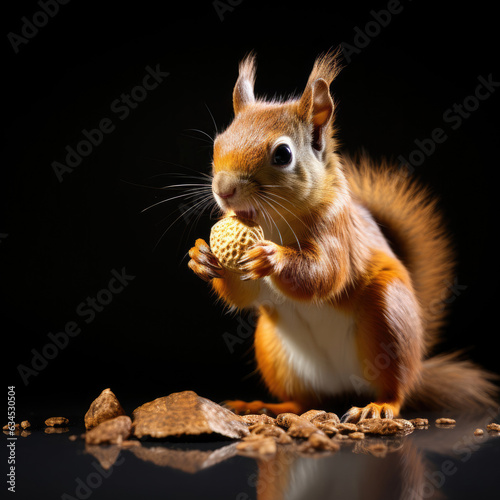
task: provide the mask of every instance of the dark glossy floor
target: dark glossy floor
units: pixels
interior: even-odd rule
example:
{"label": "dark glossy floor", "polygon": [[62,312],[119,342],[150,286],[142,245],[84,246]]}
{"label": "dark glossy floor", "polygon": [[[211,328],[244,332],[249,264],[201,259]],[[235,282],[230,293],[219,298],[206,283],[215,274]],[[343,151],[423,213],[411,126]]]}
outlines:
{"label": "dark glossy floor", "polygon": [[[498,414],[479,417],[456,417],[457,423],[454,428],[437,428],[433,422],[438,415],[427,415],[431,424],[427,429],[417,429],[409,435],[396,438],[368,438],[361,442],[345,441],[337,453],[306,456],[290,451],[290,446],[282,445],[275,456],[259,460],[238,454],[233,441],[189,442],[143,442],[139,445],[127,448],[115,446],[86,446],[82,439],[72,440],[68,437],[84,432],[83,424],[70,426],[66,432],[48,435],[43,427],[32,429],[29,435],[16,437],[15,446],[15,499],[112,499],[231,499],[235,500],[264,499],[372,499],[500,499],[500,434],[486,431],[486,424],[498,420]],[[484,436],[474,436],[475,428],[484,428]],[[387,447],[370,446],[382,442]],[[13,443],[4,436],[4,443]]]}

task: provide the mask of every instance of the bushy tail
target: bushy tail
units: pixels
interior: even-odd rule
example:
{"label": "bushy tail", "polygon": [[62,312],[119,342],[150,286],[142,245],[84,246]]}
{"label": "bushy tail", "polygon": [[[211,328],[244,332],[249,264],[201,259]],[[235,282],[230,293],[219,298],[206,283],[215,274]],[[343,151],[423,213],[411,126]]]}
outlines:
{"label": "bushy tail", "polygon": [[[421,308],[425,337],[426,353],[439,341],[439,329],[443,325],[450,293],[453,289],[454,253],[435,198],[403,171],[384,163],[375,166],[365,155],[355,160],[344,158],[344,166],[353,196],[370,211],[396,254],[410,272],[414,289]],[[460,359],[459,353],[434,356],[424,361],[421,378],[407,403],[416,409],[465,409],[478,410],[487,406],[498,406],[498,389],[493,382],[497,376],[482,369],[470,361]]]}
{"label": "bushy tail", "polygon": [[437,205],[437,200],[428,191],[408,175],[406,171],[397,169],[383,162],[376,165],[366,155],[354,160],[346,159],[344,164],[352,195],[368,209],[377,222],[393,250],[409,271],[414,289],[420,305],[425,332],[425,341],[427,352],[439,340],[438,332],[443,323],[447,311],[446,307],[453,285],[454,257],[450,240]]}
{"label": "bushy tail", "polygon": [[494,408],[498,411],[499,403],[498,399],[499,389],[495,383],[500,377],[481,368],[469,360],[460,359],[460,353],[452,353],[431,357],[423,362],[423,368],[420,379],[409,395],[405,403],[405,409],[425,410],[455,410],[475,412],[484,411],[488,408]]}

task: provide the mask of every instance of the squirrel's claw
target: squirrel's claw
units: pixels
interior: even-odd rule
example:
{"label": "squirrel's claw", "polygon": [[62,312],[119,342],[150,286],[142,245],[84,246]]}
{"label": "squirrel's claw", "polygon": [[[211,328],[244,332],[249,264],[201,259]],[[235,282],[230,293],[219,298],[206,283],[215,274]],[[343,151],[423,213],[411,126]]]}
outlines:
{"label": "squirrel's claw", "polygon": [[275,243],[264,240],[256,243],[246,252],[243,258],[239,262],[241,270],[244,275],[240,278],[244,281],[249,280],[254,280],[268,276],[274,273],[278,257],[279,248]]}
{"label": "squirrel's claw", "polygon": [[342,416],[341,421],[343,423],[357,423],[367,419],[375,419],[384,418],[393,419],[396,414],[398,413],[396,408],[392,405],[388,403],[384,403],[380,404],[376,403],[371,403],[366,406],[361,408],[359,407],[353,407]]}
{"label": "squirrel's claw", "polygon": [[224,272],[217,259],[206,242],[202,238],[195,241],[195,246],[190,249],[189,254],[191,259],[188,263],[188,267],[194,271],[200,278],[206,281],[209,281],[214,278],[222,278],[224,273]]}

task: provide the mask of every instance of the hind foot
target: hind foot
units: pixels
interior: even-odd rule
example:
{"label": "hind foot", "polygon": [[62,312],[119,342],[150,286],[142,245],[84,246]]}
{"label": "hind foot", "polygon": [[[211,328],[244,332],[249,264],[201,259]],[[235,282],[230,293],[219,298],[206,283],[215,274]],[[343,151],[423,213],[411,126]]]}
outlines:
{"label": "hind foot", "polygon": [[391,419],[399,415],[399,405],[394,403],[371,403],[364,407],[352,407],[349,411],[345,413],[341,419],[342,422],[356,423],[366,419],[388,418]]}

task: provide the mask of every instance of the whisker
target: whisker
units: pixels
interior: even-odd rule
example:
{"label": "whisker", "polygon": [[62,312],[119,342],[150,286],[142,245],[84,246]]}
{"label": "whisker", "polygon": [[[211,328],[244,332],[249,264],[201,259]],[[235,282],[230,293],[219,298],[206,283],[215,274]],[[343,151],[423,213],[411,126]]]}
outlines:
{"label": "whisker", "polygon": [[196,196],[200,194],[198,189],[197,188],[196,192],[191,192],[189,191],[176,196],[165,199],[155,203],[143,209],[140,213],[144,213],[145,211],[149,210],[154,207],[167,202],[170,201],[181,198],[185,197],[187,198]]}
{"label": "whisker", "polygon": [[218,128],[216,124],[216,122],[212,113],[207,104],[205,102],[205,107],[206,107],[211,117],[212,121],[213,122],[216,134],[219,134]]}
{"label": "whisker", "polygon": [[[203,173],[193,168],[178,163],[165,160],[164,159],[150,156],[145,156],[144,158],[161,162],[162,163],[185,169],[194,172],[198,174],[204,175],[211,179],[212,177],[208,174]],[[157,174],[153,176],[151,176],[151,178],[162,175],[184,175],[181,173],[176,172],[174,173],[169,173]]]}
{"label": "whisker", "polygon": [[202,134],[210,139],[210,143],[213,144],[214,140],[214,138],[212,137],[207,133],[199,129],[196,129],[192,128],[190,129],[184,129],[187,131],[192,131],[197,132]]}
{"label": "whisker", "polygon": [[[293,234],[295,238],[300,252],[302,251],[300,243],[298,238],[295,232],[289,223],[283,215],[277,210],[274,211],[283,219],[283,220],[287,225]],[[263,197],[265,199],[267,199],[267,204],[272,208],[274,208],[271,203],[271,201],[273,201],[277,203],[276,201],[269,198],[267,198],[261,193],[258,194]],[[301,219],[296,216],[300,221]],[[291,211],[292,215],[296,215],[292,213]],[[282,207],[285,208],[287,207]]]}
{"label": "whisker", "polygon": [[[276,223],[269,212],[266,209],[260,202],[260,201],[265,202],[265,200],[256,200],[257,203],[259,207],[262,211],[264,215],[264,219],[266,220],[266,214],[270,231],[272,231],[271,222],[273,223],[278,233],[280,240],[281,245],[283,245],[283,241],[281,233]],[[258,198],[258,193],[257,196]]]}
{"label": "whisker", "polygon": [[[199,200],[195,199],[198,197],[199,193],[193,193],[193,194],[188,197],[191,198],[195,198],[194,202],[195,200],[198,204],[198,201],[204,201],[208,200],[212,198],[211,194],[206,194],[201,198]],[[161,219],[160,221],[155,224],[159,225],[165,221],[175,210],[174,210]],[[181,209],[180,205],[179,207],[178,205],[178,209]],[[192,202],[190,200],[188,203]]]}
{"label": "whisker", "polygon": [[193,210],[201,204],[206,202],[207,200],[208,199],[204,199],[196,203],[191,207],[185,211],[172,222],[162,234],[159,239],[158,241],[153,248],[153,252],[154,251],[165,235],[172,226],[181,218],[185,216],[185,215]]}
{"label": "whisker", "polygon": [[281,207],[286,210],[298,220],[307,228],[307,224],[296,214],[280,203],[276,200],[271,197],[271,195],[275,195],[275,193],[272,193],[266,192],[266,194],[262,193],[259,193],[265,198],[267,194],[269,200],[271,200],[275,203]]}

